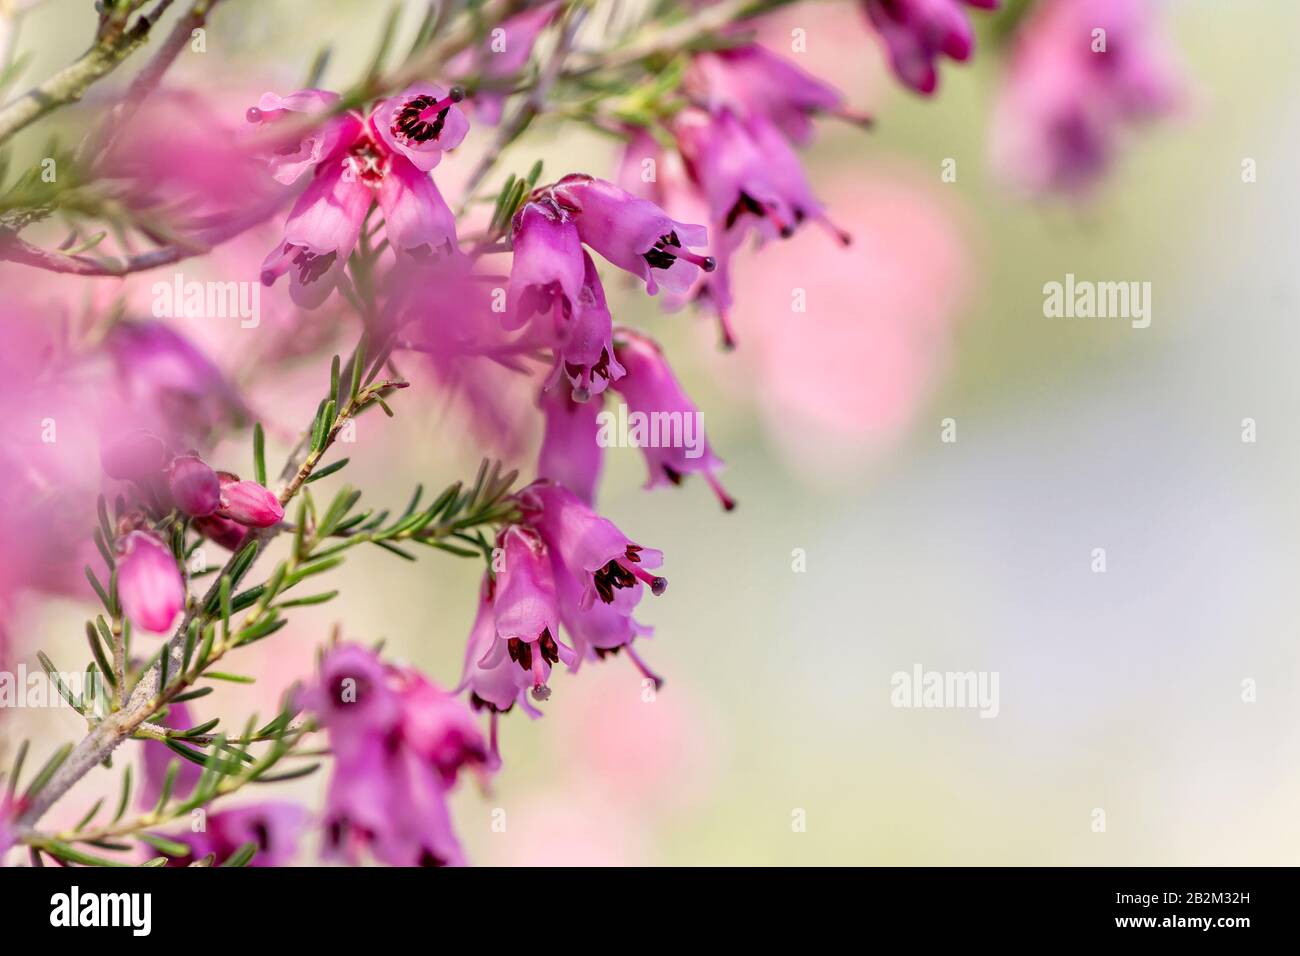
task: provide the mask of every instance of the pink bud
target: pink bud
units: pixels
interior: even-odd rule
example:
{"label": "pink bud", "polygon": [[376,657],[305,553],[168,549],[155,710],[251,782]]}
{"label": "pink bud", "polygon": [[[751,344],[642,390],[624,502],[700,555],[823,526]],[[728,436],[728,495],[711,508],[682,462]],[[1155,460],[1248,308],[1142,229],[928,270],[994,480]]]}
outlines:
{"label": "pink bud", "polygon": [[126,536],[122,555],[118,562],[118,592],[125,615],[137,628],[156,633],[168,632],[185,602],[185,586],[174,555],[160,540],[148,533],[137,531]]}
{"label": "pink bud", "polygon": [[195,455],[176,457],[171,463],[169,485],[173,501],[180,510],[193,517],[201,517],[213,513],[220,504],[220,485],[216,472]]}
{"label": "pink bud", "polygon": [[110,477],[120,480],[144,480],[162,472],[165,466],[166,450],[163,441],[157,436],[149,432],[137,429],[117,435],[105,441],[101,449],[101,463],[104,470]]}
{"label": "pink bud", "polygon": [[247,535],[248,531],[245,526],[227,518],[214,514],[195,519],[192,526],[196,531],[215,543],[231,551],[238,550],[242,545]]}
{"label": "pink bud", "polygon": [[219,514],[247,526],[262,528],[273,526],[282,520],[284,513],[283,508],[275,494],[263,486],[251,480],[240,480],[226,473],[220,475],[220,505]]}

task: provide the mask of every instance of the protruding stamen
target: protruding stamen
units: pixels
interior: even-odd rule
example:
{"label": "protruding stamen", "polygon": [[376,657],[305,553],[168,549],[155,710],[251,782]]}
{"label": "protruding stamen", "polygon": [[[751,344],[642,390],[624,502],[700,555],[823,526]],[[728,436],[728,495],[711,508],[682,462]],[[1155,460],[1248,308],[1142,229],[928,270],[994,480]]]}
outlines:
{"label": "protruding stamen", "polygon": [[650,669],[635,651],[631,643],[628,643],[625,647],[629,657],[644,677],[652,681],[656,691],[660,690],[664,686],[665,680]]}
{"label": "protruding stamen", "polygon": [[724,350],[729,351],[733,350],[736,346],[736,340],[729,316],[725,309],[717,309],[717,316],[721,337],[720,345]]}
{"label": "protruding stamen", "polygon": [[263,111],[256,107],[250,107],[246,112],[245,117],[247,122],[256,124],[262,122],[264,116]]}
{"label": "protruding stamen", "polygon": [[665,592],[668,585],[666,578],[652,575],[638,564],[629,568],[636,577],[650,587],[653,594],[657,596],[661,595]]}
{"label": "protruding stamen", "polygon": [[711,472],[705,472],[705,478],[707,482],[716,494],[725,510],[729,512],[735,509],[737,502],[725,490],[715,475]]}
{"label": "protruding stamen", "polygon": [[827,217],[824,214],[816,215],[816,221],[838,241],[841,245],[846,247],[852,244],[852,237],[850,233],[836,225]]}
{"label": "protruding stamen", "polygon": [[487,763],[487,768],[494,771],[500,768],[502,764],[502,760],[499,749],[499,712],[494,706],[490,712],[489,756]]}
{"label": "protruding stamen", "polygon": [[702,255],[683,249],[675,253],[676,257],[696,265],[704,271],[708,273],[715,271],[717,265],[715,257]]}

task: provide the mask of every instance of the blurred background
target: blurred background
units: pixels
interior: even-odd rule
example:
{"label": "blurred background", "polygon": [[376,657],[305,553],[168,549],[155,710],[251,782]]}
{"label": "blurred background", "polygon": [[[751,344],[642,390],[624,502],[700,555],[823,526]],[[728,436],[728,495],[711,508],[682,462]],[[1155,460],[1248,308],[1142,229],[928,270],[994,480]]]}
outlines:
{"label": "blurred background", "polygon": [[[614,318],[658,336],[699,408],[739,509],[726,515],[701,480],[648,493],[635,449],[611,449],[599,505],[638,542],[665,550],[669,591],[638,615],[656,630],[641,652],[668,683],[651,701],[623,656],[556,678],[543,720],[512,713],[501,724],[505,768],[486,793],[462,784],[453,814],[472,861],[483,864],[1294,864],[1300,855],[1300,673],[1295,581],[1300,577],[1300,282],[1297,278],[1299,8],[1286,0],[1185,0],[1161,5],[1184,86],[1178,113],[1135,133],[1090,200],[1024,199],[989,172],[989,121],[1007,63],[996,29],[984,22],[973,64],[943,67],[939,95],[923,100],[892,82],[874,37],[852,4],[802,4],[766,24],[763,35],[784,52],[791,29],[807,30],[806,66],[877,118],[870,132],[825,119],[806,160],[815,191],[856,242],[845,250],[815,229],[741,258],[736,277],[736,352],[719,353],[713,323],[687,311],[672,315],[607,274]],[[275,639],[240,653],[257,685],[228,687],[192,706],[197,718],[271,710],[281,690],[311,671],[315,649],[335,625],[455,685],[476,603],[478,564],[435,553],[412,565],[377,551],[357,555],[330,581],[344,596],[303,612]],[[325,86],[346,84],[365,63],[382,17],[373,3],[225,4],[213,23],[204,60],[189,56],[171,78],[222,94],[237,117],[259,92],[295,88],[321,41],[335,44]],[[419,392],[400,396],[397,419],[363,419],[346,478],[375,503],[401,507],[416,481],[437,487],[473,472],[481,449],[453,404]],[[1043,285],[1066,277],[1152,283],[1152,323],[1043,317]],[[999,715],[891,707],[891,674],[922,668],[999,674]],[[81,660],[86,603],[70,599],[26,599],[14,630],[19,659]],[[522,171],[540,155],[550,180],[572,170],[610,176],[618,157],[611,140],[549,126],[513,148],[502,168]],[[44,76],[81,52],[90,28],[83,4],[54,0],[29,17],[20,42],[36,52],[27,77]],[[325,366],[290,367],[263,403],[280,430],[269,460],[313,411]],[[45,753],[80,734],[80,720],[63,710],[13,712],[0,731]],[[73,823],[114,778],[99,769],[49,816]],[[483,144],[474,132],[436,174],[448,196]],[[277,788],[319,808],[325,775]],[[807,312],[791,312],[793,290],[806,291]],[[1242,182],[1244,159],[1256,160],[1257,182]],[[518,461],[530,462],[538,436],[528,435]],[[1093,572],[1095,548],[1105,548],[1106,573]],[[1256,441],[1243,441],[1243,419],[1255,420]]]}

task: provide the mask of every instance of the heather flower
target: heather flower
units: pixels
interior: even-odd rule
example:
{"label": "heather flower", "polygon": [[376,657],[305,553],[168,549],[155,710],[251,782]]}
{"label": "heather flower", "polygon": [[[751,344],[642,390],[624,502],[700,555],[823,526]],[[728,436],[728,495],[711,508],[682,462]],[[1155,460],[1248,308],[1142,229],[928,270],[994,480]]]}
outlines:
{"label": "heather flower", "polygon": [[557,380],[561,373],[568,379],[574,401],[586,402],[604,392],[608,385],[622,377],[624,370],[614,356],[612,338],[612,321],[598,273],[590,255],[583,251],[584,278],[574,313],[562,331],[555,374]]}
{"label": "heather flower", "polygon": [[572,650],[558,639],[560,634],[557,600],[554,577],[546,544],[531,530],[515,525],[505,529],[498,537],[502,567],[497,573],[493,600],[496,640],[478,663],[489,669],[508,657],[524,673],[531,674],[532,692],[535,699],[544,700],[549,696],[548,682],[552,665],[563,660],[569,667],[575,662]]}
{"label": "heather flower", "polygon": [[124,613],[136,628],[155,633],[167,632],[186,603],[185,585],[175,558],[170,548],[152,534],[134,530],[126,536],[122,544],[122,552],[117,562],[119,596]]}
{"label": "heather flower", "polygon": [[245,845],[251,843],[258,848],[248,865],[254,867],[281,867],[289,865],[297,855],[301,838],[308,821],[308,815],[304,807],[285,801],[265,801],[227,810],[218,810],[207,814],[203,830],[198,832],[188,830],[168,835],[168,840],[190,846],[189,855],[170,857],[168,866],[185,867],[211,854],[215,865],[221,865]]}
{"label": "heather flower", "polygon": [[386,237],[395,249],[421,257],[453,255],[456,250],[456,226],[454,216],[431,178],[411,164],[394,159],[387,173],[381,179],[377,196],[384,217]]}
{"label": "heather flower", "polygon": [[[531,718],[540,716],[540,711],[528,702],[527,692],[532,682],[532,674],[522,669],[507,655],[494,655],[498,642],[494,606],[495,580],[489,575],[485,575],[482,583],[477,613],[467,643],[462,675],[457,691],[468,690],[471,705],[475,710],[488,709],[493,715],[493,728],[495,732],[495,714],[508,712],[517,702]],[[494,731],[492,752],[496,753]],[[484,665],[484,660],[491,660],[490,664]]]}
{"label": "heather flower", "polygon": [[220,497],[218,513],[220,517],[227,518],[246,526],[260,528],[270,527],[281,522],[284,514],[283,508],[276,494],[253,480],[242,480],[228,473],[220,473]]}
{"label": "heather flower", "polygon": [[287,271],[291,273],[290,293],[294,302],[304,308],[315,308],[324,302],[341,277],[343,267],[356,244],[372,197],[364,182],[342,163],[318,167],[313,181],[296,202],[286,223],[282,242],[263,262],[260,281],[268,286]]}
{"label": "heather flower", "polygon": [[[658,345],[649,339],[627,330],[619,329],[616,354],[627,370],[627,375],[615,386],[628,405],[629,414],[640,413],[648,421],[662,420],[699,421],[700,413],[678,382]],[[701,473],[725,508],[730,511],[736,505],[716,477],[724,464],[713,452],[701,431],[699,445],[688,447],[686,442],[661,443],[657,448],[648,442],[641,447],[650,473],[645,487],[650,488],[667,483],[678,484],[686,474]]]}
{"label": "heather flower", "polygon": [[328,734],[335,761],[327,798],[326,819],[327,851],[355,863],[366,848],[381,862],[397,866],[462,864],[465,858],[452,829],[445,796],[460,767],[485,761],[487,749],[463,707],[412,671],[383,664],[374,653],[351,643],[334,646],[322,662],[319,681],[305,691],[300,702],[315,713]]}
{"label": "heather flower", "polygon": [[427,172],[437,165],[443,150],[452,148],[464,138],[469,126],[463,115],[451,105],[463,95],[457,88],[445,96],[438,87],[418,84],[378,104],[364,124],[357,118],[333,129],[327,142],[306,148],[301,143],[293,155],[320,153],[313,180],[296,202],[285,225],[283,240],[262,264],[261,281],[268,286],[286,272],[291,273],[290,292],[294,302],[308,309],[319,307],[338,284],[375,199],[384,213],[386,238],[396,251],[421,257],[454,253],[456,238],[454,217]]}
{"label": "heather flower", "polygon": [[403,739],[415,753],[432,764],[442,776],[445,786],[452,786],[461,768],[478,766],[487,762],[488,754],[482,733],[470,710],[452,694],[446,692],[413,669],[405,668],[398,671],[396,676],[401,714],[400,732]]}
{"label": "heather flower", "polygon": [[974,48],[973,30],[962,5],[996,10],[999,0],[863,0],[866,15],[884,42],[893,72],[905,85],[922,94],[932,94],[938,85],[937,62],[942,55],[961,63],[968,60]]}
{"label": "heather flower", "polygon": [[249,532],[249,527],[215,513],[193,520],[192,527],[206,538],[231,551],[236,551],[244,544]]}
{"label": "heather flower", "polygon": [[865,118],[846,112],[842,93],[759,44],[749,43],[740,46],[697,54],[691,61],[686,80],[687,89],[697,93],[697,98],[708,111],[714,113],[729,111],[741,116],[766,116],[790,141],[806,146],[812,139],[812,117],[821,114],[838,115],[858,123],[866,122]]}
{"label": "heather flower", "polygon": [[538,481],[519,494],[530,524],[538,531],[557,562],[576,580],[580,588],[577,605],[582,611],[589,608],[598,600],[605,604],[615,604],[620,611],[628,611],[639,602],[643,583],[655,594],[662,594],[667,586],[667,579],[648,573],[662,564],[662,552],[644,548],[627,537],[611,521],[598,515],[571,491],[552,482]]}
{"label": "heather flower", "polygon": [[[1005,85],[993,115],[991,152],[994,165],[1003,178],[1030,191],[1086,192],[1110,166],[1127,129],[1173,111],[1179,98],[1179,81],[1151,7],[1128,0],[1052,0],[1030,14],[1018,31]],[[1104,31],[1104,48],[1099,46],[1093,30]]]}
{"label": "heather flower", "polygon": [[529,201],[515,214],[512,224],[513,250],[507,310],[502,319],[503,328],[513,330],[522,327],[536,314],[552,316],[556,334],[577,306],[585,276],[580,237],[572,216],[552,202]]}
{"label": "heather flower", "polygon": [[820,222],[842,242],[848,242],[847,235],[828,221],[804,174],[798,156],[767,118],[755,115],[744,121],[728,110],[712,115],[699,110],[685,110],[672,127],[689,170],[709,203],[711,219],[725,232],[753,227],[762,240],[792,235],[799,224],[808,219]]}
{"label": "heather flower", "polygon": [[440,162],[443,151],[453,149],[463,141],[470,127],[463,113],[454,105],[463,99],[463,90],[455,87],[448,92],[433,84],[419,83],[411,86],[398,95],[381,102],[372,113],[368,124],[388,148],[409,160],[417,169],[428,172]]}
{"label": "heather flower", "polygon": [[544,418],[544,433],[538,460],[537,475],[565,486],[587,505],[594,504],[596,491],[603,465],[603,450],[597,442],[598,418],[602,402],[598,399],[586,402],[576,402],[568,389],[554,388],[541,391],[539,402]]}
{"label": "heather flower", "polygon": [[660,285],[672,292],[682,292],[690,286],[701,270],[709,272],[715,268],[714,259],[692,251],[690,247],[704,246],[708,240],[705,226],[678,222],[653,203],[635,196],[606,181],[584,175],[572,174],[561,179],[550,188],[550,193],[556,203],[572,216],[582,241],[610,262],[644,280],[648,294],[655,295]]}
{"label": "heather flower", "polygon": [[[335,157],[355,140],[360,131],[362,120],[354,113],[348,112],[331,118],[306,130],[297,140],[279,143],[269,152],[268,161],[274,180],[286,185],[292,184],[304,173],[327,159]],[[307,88],[282,97],[272,92],[264,93],[255,107],[250,107],[245,114],[249,123],[274,129],[274,124],[287,113],[324,114],[339,100],[338,93]]]}
{"label": "heather flower", "polygon": [[631,649],[632,642],[638,637],[649,637],[653,632],[653,628],[641,624],[632,617],[630,609],[602,601],[594,601],[584,606],[584,586],[577,576],[557,560],[555,570],[562,623],[577,652],[578,661],[589,658],[602,659],[626,648],[630,657],[641,672],[659,686],[662,682]]}
{"label": "heather flower", "polygon": [[169,472],[169,488],[173,501],[180,510],[191,517],[201,517],[212,514],[221,503],[221,492],[220,483],[216,472],[195,455],[184,455],[172,460]]}
{"label": "heather flower", "polygon": [[169,444],[182,447],[198,444],[212,432],[224,426],[240,424],[247,418],[247,410],[237,390],[212,360],[185,336],[164,321],[118,321],[105,340],[117,374],[117,382],[131,411],[130,420],[136,424],[147,424]]}
{"label": "heather flower", "polygon": [[628,141],[621,160],[618,178],[619,185],[629,192],[656,203],[670,215],[688,221],[713,221],[711,250],[717,267],[710,273],[700,272],[691,287],[679,293],[667,292],[663,306],[672,312],[690,301],[709,308],[718,319],[723,347],[733,347],[736,339],[728,316],[733,301],[730,289],[730,260],[743,239],[743,233],[736,230],[729,231],[711,217],[708,199],[689,174],[680,151],[666,149],[641,126],[628,130]]}

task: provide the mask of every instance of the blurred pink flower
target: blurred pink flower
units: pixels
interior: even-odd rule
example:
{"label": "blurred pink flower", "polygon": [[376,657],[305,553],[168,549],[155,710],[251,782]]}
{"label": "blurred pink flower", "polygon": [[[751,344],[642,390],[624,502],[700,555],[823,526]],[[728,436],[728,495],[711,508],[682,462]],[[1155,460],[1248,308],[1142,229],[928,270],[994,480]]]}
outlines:
{"label": "blurred pink flower", "polygon": [[334,646],[321,662],[319,678],[303,691],[298,702],[314,714],[327,731],[334,759],[326,810],[327,855],[340,855],[355,865],[365,849],[381,862],[394,866],[459,865],[466,861],[452,827],[446,796],[461,768],[482,766],[488,759],[488,749],[465,707],[411,669],[384,664],[374,652],[353,643]]}
{"label": "blurred pink flower", "polygon": [[[858,168],[851,179],[828,180],[827,192],[837,197],[844,220],[855,234],[855,244],[846,248],[829,247],[814,236],[799,237],[779,249],[763,250],[737,264],[738,281],[746,291],[737,367],[717,361],[720,378],[751,392],[783,449],[801,472],[827,482],[848,473],[873,452],[896,442],[939,381],[951,354],[954,320],[969,299],[974,272],[957,211],[930,184],[904,174]],[[766,259],[780,255],[781,269],[772,268]]]}
{"label": "blurred pink flower", "polygon": [[1085,195],[1112,164],[1126,129],[1171,113],[1181,97],[1181,83],[1153,5],[1137,0],[1049,0],[1033,11],[1019,28],[1004,85],[993,116],[991,150],[993,166],[1003,179],[1029,192],[1057,191]]}
{"label": "blurred pink flower", "polygon": [[932,94],[938,86],[937,60],[945,56],[955,61],[967,61],[974,49],[974,32],[964,6],[978,7],[989,10],[999,7],[999,0],[863,0],[866,16],[879,34],[888,54],[893,72],[905,85],[922,94]]}
{"label": "blurred pink flower", "polygon": [[188,830],[167,834],[167,839],[190,847],[189,855],[172,857],[168,866],[187,867],[210,854],[214,855],[214,865],[220,866],[246,844],[255,844],[257,851],[248,865],[254,867],[283,867],[289,865],[297,854],[301,837],[308,823],[308,813],[302,806],[285,801],[265,801],[228,809],[219,809],[207,814],[201,831]]}

